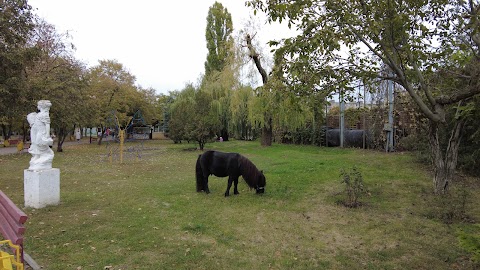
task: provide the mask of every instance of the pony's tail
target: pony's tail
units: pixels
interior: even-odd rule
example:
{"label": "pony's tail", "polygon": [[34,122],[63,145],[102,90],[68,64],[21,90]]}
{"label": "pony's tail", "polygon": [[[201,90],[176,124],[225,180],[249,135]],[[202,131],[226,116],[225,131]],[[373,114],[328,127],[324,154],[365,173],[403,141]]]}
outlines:
{"label": "pony's tail", "polygon": [[200,191],[204,190],[203,176],[200,159],[201,157],[201,155],[199,155],[199,156],[196,163],[196,188],[197,192],[202,192]]}

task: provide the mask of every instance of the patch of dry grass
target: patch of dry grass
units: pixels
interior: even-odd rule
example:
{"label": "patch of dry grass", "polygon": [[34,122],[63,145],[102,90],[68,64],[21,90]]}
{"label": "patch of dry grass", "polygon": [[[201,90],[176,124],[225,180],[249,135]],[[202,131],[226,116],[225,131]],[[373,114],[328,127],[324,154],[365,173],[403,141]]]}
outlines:
{"label": "patch of dry grass", "polygon": [[[240,195],[225,198],[226,179],[210,178],[210,195],[195,192],[194,165],[200,151],[184,151],[192,145],[177,145],[161,141],[149,141],[144,144],[141,159],[130,156],[121,164],[108,162],[106,146],[78,145],[65,147],[65,153],[56,153],[53,166],[61,169],[61,205],[37,210],[24,209],[29,216],[25,246],[28,253],[46,269],[174,269],[453,269],[466,269],[477,266],[459,245],[455,231],[460,225],[448,225],[438,220],[425,217],[425,211],[429,207],[431,183],[428,172],[414,163],[408,154],[388,154],[359,150],[283,145],[261,148],[257,142],[230,142],[207,144],[208,148],[242,153],[265,171],[267,179],[266,195],[258,196],[241,181],[239,187]],[[0,156],[0,188],[19,205],[23,205],[23,171],[28,165],[29,155]],[[340,170],[354,165],[360,170],[371,195],[365,198],[363,206],[357,209],[348,209],[335,203],[342,189]],[[478,204],[471,203],[471,213],[478,214]],[[478,195],[472,193],[471,201],[478,202]]]}

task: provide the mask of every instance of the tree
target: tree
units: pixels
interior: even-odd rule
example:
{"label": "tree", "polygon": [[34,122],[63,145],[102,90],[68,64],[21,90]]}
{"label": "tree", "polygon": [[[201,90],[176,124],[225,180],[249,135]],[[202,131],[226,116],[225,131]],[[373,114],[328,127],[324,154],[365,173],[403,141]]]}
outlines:
{"label": "tree", "polygon": [[[444,193],[452,179],[457,162],[461,131],[465,123],[461,110],[468,103],[470,98],[480,93],[479,81],[480,67],[478,59],[480,55],[479,14],[480,10],[478,1],[433,0],[429,1],[395,1],[391,0],[369,1],[365,0],[357,1],[310,0],[293,2],[252,0],[247,4],[256,9],[266,12],[271,21],[288,21],[289,25],[296,27],[300,34],[296,37],[283,40],[281,51],[286,60],[282,70],[288,71],[287,83],[295,83],[307,79],[315,82],[316,86],[311,89],[321,89],[329,93],[352,89],[352,82],[359,80],[392,80],[404,88],[429,122],[429,137],[434,173],[434,192]],[[439,133],[440,127],[446,127],[446,110],[452,105],[460,105],[446,145],[440,145]],[[450,57],[456,51],[461,52],[461,57],[457,59]],[[388,67],[388,73],[380,72]],[[456,88],[450,86],[462,86]]]}
{"label": "tree", "polygon": [[0,122],[5,140],[10,136],[11,128],[14,123],[23,123],[23,115],[26,115],[25,109],[28,102],[28,94],[26,90],[26,82],[25,67],[35,56],[35,50],[28,46],[28,40],[33,30],[34,26],[33,15],[30,7],[25,0],[5,0],[0,2],[0,103]]}
{"label": "tree", "polygon": [[[96,116],[91,123],[92,126],[100,125],[103,129],[112,118],[114,113],[118,119],[119,123],[123,128],[127,125],[130,119],[138,109],[138,103],[136,97],[138,96],[137,89],[135,85],[135,77],[127,71],[123,65],[115,60],[100,60],[98,65],[91,68],[88,73],[89,89],[89,94],[93,101],[93,105],[90,109],[94,111]],[[100,145],[102,141],[100,137],[98,144]]]}
{"label": "tree", "polygon": [[188,83],[182,91],[169,93],[173,100],[169,107],[169,113],[170,117],[169,124],[169,131],[168,135],[175,143],[179,143],[183,140],[189,139],[188,136],[188,131],[193,124],[194,112],[194,99],[196,90],[194,86]]}
{"label": "tree", "polygon": [[68,62],[64,59],[58,59],[59,62],[65,61],[67,64],[61,66],[52,73],[48,79],[57,81],[55,87],[49,89],[53,92],[48,96],[52,104],[51,114],[52,122],[52,127],[55,131],[57,138],[57,152],[63,152],[63,144],[65,140],[69,135],[73,135],[76,126],[82,126],[92,113],[88,111],[89,98],[87,95],[87,85],[84,78],[85,68],[82,63],[76,61],[72,62]]}
{"label": "tree", "polygon": [[195,93],[194,113],[193,122],[190,126],[191,127],[189,138],[190,138],[198,142],[200,150],[203,150],[205,145],[209,140],[213,138],[215,134],[215,130],[218,130],[221,124],[218,115],[218,109],[214,105],[212,97],[209,92],[204,91],[200,90]]}
{"label": "tree", "polygon": [[26,68],[26,72],[28,80],[29,100],[28,108],[35,109],[37,100],[46,99],[52,101],[52,107],[50,112],[52,121],[52,127],[55,131],[57,138],[57,151],[62,152],[64,139],[74,131],[75,125],[79,125],[84,123],[84,119],[88,119],[90,115],[88,103],[89,99],[86,92],[86,83],[84,78],[85,70],[84,66],[73,57],[73,45],[68,42],[68,33],[58,33],[53,25],[49,24],[43,20],[38,20],[36,24],[34,33],[29,42],[39,51],[38,58],[30,65]]}
{"label": "tree", "polygon": [[159,123],[158,121],[157,123],[162,125],[163,131],[165,136],[168,136],[169,131],[170,113],[170,108],[174,100],[172,96],[175,95],[171,91],[169,95],[161,94],[157,96],[156,104],[155,107],[157,114]]}
{"label": "tree", "polygon": [[206,37],[207,45],[207,59],[205,63],[205,77],[207,78],[215,71],[222,71],[224,68],[230,56],[233,44],[233,40],[231,36],[233,30],[233,26],[231,14],[228,11],[221,3],[215,2],[209,9],[207,17]]}
{"label": "tree", "polygon": [[260,74],[262,79],[263,87],[259,88],[259,92],[257,96],[260,99],[257,99],[258,102],[256,108],[261,110],[254,114],[257,115],[261,115],[261,117],[256,119],[262,125],[261,146],[271,146],[273,138],[273,109],[275,105],[271,103],[275,101],[272,96],[274,89],[271,88],[271,85],[267,85],[269,77],[260,60],[260,55],[257,51],[253,45],[252,40],[252,36],[248,32],[245,36],[246,47],[248,50],[248,55],[253,61],[257,69]]}
{"label": "tree", "polygon": [[253,38],[248,32],[245,36],[246,45],[245,46],[248,50],[248,57],[253,61],[258,72],[261,75],[263,86],[256,88],[256,97],[253,101],[250,110],[250,119],[255,123],[260,123],[262,132],[261,135],[261,146],[271,146],[274,136],[274,127],[277,129],[285,128],[294,130],[305,125],[306,122],[312,118],[311,110],[306,105],[306,98],[299,95],[294,91],[288,91],[290,86],[284,83],[282,66],[283,60],[281,54],[275,53],[274,65],[270,73],[267,73],[261,60],[262,57],[253,44]]}
{"label": "tree", "polygon": [[233,50],[233,39],[231,35],[233,30],[232,17],[226,8],[219,2],[215,2],[210,8],[207,17],[206,38],[208,54],[205,64],[205,75],[203,78],[201,89],[211,93],[214,102],[218,108],[221,125],[217,133],[227,142],[229,138],[229,125],[231,114],[229,108],[231,91],[236,81],[233,62],[235,57]]}
{"label": "tree", "polygon": [[146,89],[140,88],[142,87],[137,87],[137,90],[132,94],[131,103],[132,111],[140,110],[146,123],[151,124],[158,121],[163,118],[163,112],[158,108],[158,104],[156,91],[152,88]]}
{"label": "tree", "polygon": [[235,76],[235,72],[230,64],[221,71],[222,72],[216,71],[212,72],[209,78],[204,78],[201,90],[209,93],[212,98],[212,104],[210,105],[216,108],[217,117],[219,120],[220,124],[215,132],[217,135],[222,137],[224,141],[228,141],[232,114],[230,105],[231,103],[232,93],[238,82],[237,78]]}
{"label": "tree", "polygon": [[464,136],[465,140],[463,142],[459,151],[459,166],[466,172],[476,177],[480,177],[480,121],[477,120],[480,119],[480,97],[478,96],[473,99],[473,105],[468,115],[469,120],[469,125],[466,125],[464,131],[465,132]]}
{"label": "tree", "polygon": [[250,106],[255,98],[254,91],[250,86],[244,86],[232,92],[231,106],[231,110],[232,114],[231,123],[233,134],[235,134],[237,139],[249,140],[255,138],[255,131],[254,127],[251,123],[249,116]]}
{"label": "tree", "polygon": [[218,116],[218,109],[213,103],[211,93],[196,88],[191,84],[187,84],[184,89],[175,95],[173,104],[171,104],[170,109],[169,136],[175,142],[181,142],[181,140],[196,141],[199,145],[200,150],[202,150],[207,142],[214,137],[216,129],[218,130],[220,123]]}

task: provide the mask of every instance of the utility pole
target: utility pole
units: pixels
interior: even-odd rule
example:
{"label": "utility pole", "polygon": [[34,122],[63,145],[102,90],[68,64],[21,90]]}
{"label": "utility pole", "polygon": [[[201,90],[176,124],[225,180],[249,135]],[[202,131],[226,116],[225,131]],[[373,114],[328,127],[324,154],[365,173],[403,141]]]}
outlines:
{"label": "utility pole", "polygon": [[339,99],[340,105],[340,147],[343,148],[344,146],[344,126],[345,126],[344,122],[345,104],[343,94],[343,90],[340,90],[340,96],[339,94],[340,100]]}
{"label": "utility pole", "polygon": [[389,80],[387,82],[387,94],[389,111],[388,112],[388,124],[385,125],[384,129],[387,133],[387,137],[386,152],[393,152],[394,150],[394,123],[393,119],[394,101],[394,86],[393,81]]}
{"label": "utility pole", "polygon": [[366,114],[366,86],[364,82],[363,87],[363,134],[362,138],[363,144],[363,149],[366,149],[366,130],[367,132],[366,123],[366,118],[365,120]]}

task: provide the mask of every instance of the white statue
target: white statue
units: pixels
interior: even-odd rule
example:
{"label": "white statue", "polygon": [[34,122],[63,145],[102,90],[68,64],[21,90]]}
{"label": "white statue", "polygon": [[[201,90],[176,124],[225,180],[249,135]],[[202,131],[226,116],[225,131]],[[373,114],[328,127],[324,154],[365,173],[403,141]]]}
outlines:
{"label": "white statue", "polygon": [[49,100],[39,100],[38,105],[39,113],[33,112],[27,115],[27,119],[30,125],[31,129],[31,145],[28,151],[32,156],[30,161],[30,165],[29,170],[51,169],[54,153],[50,147],[54,144],[50,134],[50,122],[49,111],[52,104]]}

